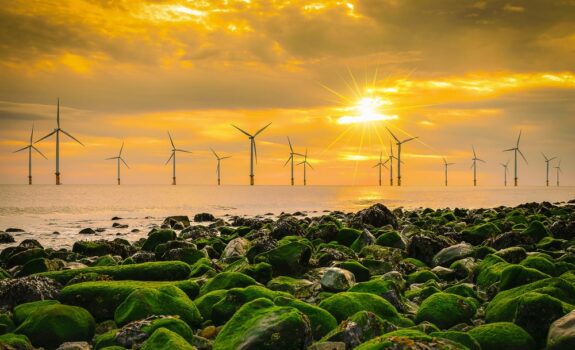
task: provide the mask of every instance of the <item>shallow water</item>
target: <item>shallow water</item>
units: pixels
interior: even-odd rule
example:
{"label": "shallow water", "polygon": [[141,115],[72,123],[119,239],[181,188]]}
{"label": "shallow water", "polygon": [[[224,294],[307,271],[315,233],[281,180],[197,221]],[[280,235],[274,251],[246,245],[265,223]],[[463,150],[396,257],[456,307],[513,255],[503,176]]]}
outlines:
{"label": "shallow water", "polygon": [[[164,217],[171,215],[187,215],[191,217],[196,213],[209,212],[217,216],[232,215],[260,215],[272,213],[303,211],[311,215],[319,215],[325,210],[356,211],[375,203],[380,202],[391,208],[401,207],[408,208],[427,207],[436,208],[453,207],[476,208],[481,207],[512,206],[527,202],[540,201],[560,202],[575,199],[575,187],[472,188],[468,187],[406,187],[402,188],[378,187],[326,186],[291,187],[287,186],[207,186],[125,185],[121,186],[105,185],[67,185],[63,186],[43,185],[0,185],[0,228],[17,227],[27,232],[14,234],[17,242],[27,238],[36,238],[46,247],[70,247],[76,241],[82,239],[110,239],[118,236],[133,241],[145,236],[151,226],[161,224]],[[104,232],[94,235],[81,235],[77,232],[84,227],[105,228]],[[118,222],[130,225],[125,229],[112,228],[114,215],[123,218]],[[138,228],[141,232],[130,232]]]}

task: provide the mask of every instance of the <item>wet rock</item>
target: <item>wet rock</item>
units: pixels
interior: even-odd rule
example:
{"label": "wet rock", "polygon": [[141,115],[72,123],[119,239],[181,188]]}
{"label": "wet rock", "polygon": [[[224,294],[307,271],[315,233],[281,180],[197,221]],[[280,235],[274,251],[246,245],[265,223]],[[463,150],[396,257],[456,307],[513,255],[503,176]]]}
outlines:
{"label": "wet rock", "polygon": [[518,232],[514,231],[510,231],[498,235],[487,241],[489,245],[493,248],[497,250],[501,250],[507,248],[518,246],[528,246],[534,243],[531,238]]}
{"label": "wet rock", "polygon": [[43,246],[35,239],[25,239],[17,246],[25,249],[29,249],[38,248],[43,249]]}
{"label": "wet rock", "polygon": [[18,228],[8,228],[4,231],[10,233],[19,233],[26,232],[25,230]]}
{"label": "wet rock", "polygon": [[367,311],[360,311],[341,323],[338,327],[329,333],[323,340],[331,342],[343,342],[345,345],[345,349],[352,349],[371,339],[381,335],[398,329],[398,327],[389,322],[382,319],[374,313]]}
{"label": "wet rock", "polygon": [[83,342],[66,342],[60,345],[56,350],[90,350],[92,349],[89,343],[85,341]]}
{"label": "wet rock", "polygon": [[558,220],[553,223],[549,228],[550,231],[553,237],[557,238],[570,240],[575,238],[575,220],[568,221],[562,220]]}
{"label": "wet rock", "polygon": [[275,226],[271,232],[271,236],[275,239],[280,239],[286,236],[303,236],[305,232],[301,226],[299,220],[293,217],[289,216],[280,219],[277,221]]}
{"label": "wet rock", "polygon": [[330,291],[338,292],[347,290],[352,287],[355,283],[355,277],[352,272],[344,269],[338,268],[329,268],[325,270],[325,271],[320,281],[321,285],[325,290]]}
{"label": "wet rock", "polygon": [[94,229],[90,228],[85,228],[81,230],[80,229],[79,234],[95,234],[97,233]]}
{"label": "wet rock", "polygon": [[450,246],[449,242],[445,239],[442,239],[438,237],[432,237],[420,234],[412,236],[408,244],[407,249],[409,256],[420,260],[429,265],[431,265],[434,256],[441,250]]}
{"label": "wet rock", "polygon": [[130,226],[126,224],[123,224],[115,222],[116,223],[113,223],[112,227],[115,228],[121,229],[126,228],[127,228]]}
{"label": "wet rock", "polygon": [[156,257],[155,253],[144,251],[139,251],[135,253],[129,258],[132,260],[136,263],[140,263],[151,262],[156,261]]}
{"label": "wet rock", "polygon": [[209,213],[199,213],[194,215],[194,222],[212,222],[216,220],[215,216]]}
{"label": "wet rock", "polygon": [[435,266],[448,266],[455,261],[474,255],[474,248],[470,244],[464,243],[454,245],[444,248],[435,255],[432,260],[432,264]]}
{"label": "wet rock", "polygon": [[6,232],[1,232],[0,230],[0,244],[12,243],[16,241],[15,240],[14,237],[10,234]]}
{"label": "wet rock", "polygon": [[398,229],[398,225],[396,216],[385,206],[382,204],[378,203],[370,207],[362,210],[355,214],[351,220],[352,226],[355,227],[364,227],[365,225],[369,225],[375,227],[381,227],[386,225],[390,225],[394,228]]}
{"label": "wet rock", "polygon": [[564,316],[554,321],[550,326],[548,335],[547,340],[547,350],[566,350],[575,349],[575,311],[571,311],[571,312]]}
{"label": "wet rock", "polygon": [[180,223],[185,227],[187,227],[191,225],[189,217],[184,215],[179,215],[181,216],[170,216],[165,218],[162,224],[162,225],[166,225],[170,227],[171,228],[178,223]]}
{"label": "wet rock", "polygon": [[184,239],[188,239],[195,240],[205,238],[217,237],[217,231],[208,227],[200,225],[192,226],[187,227],[180,232],[180,237]]}
{"label": "wet rock", "polygon": [[229,262],[245,256],[247,252],[251,245],[251,242],[247,239],[242,237],[238,237],[230,241],[226,246],[224,250],[221,255],[221,259],[226,262]]}

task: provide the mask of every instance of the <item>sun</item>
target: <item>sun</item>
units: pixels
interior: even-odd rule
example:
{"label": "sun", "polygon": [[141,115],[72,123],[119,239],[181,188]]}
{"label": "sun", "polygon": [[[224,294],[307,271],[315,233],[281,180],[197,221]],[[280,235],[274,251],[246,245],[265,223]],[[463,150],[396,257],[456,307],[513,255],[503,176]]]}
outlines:
{"label": "sun", "polygon": [[380,97],[362,97],[355,105],[344,109],[353,115],[345,115],[337,119],[338,124],[350,124],[399,119],[397,115],[388,115],[381,112],[384,107],[393,104],[388,100],[383,99]]}

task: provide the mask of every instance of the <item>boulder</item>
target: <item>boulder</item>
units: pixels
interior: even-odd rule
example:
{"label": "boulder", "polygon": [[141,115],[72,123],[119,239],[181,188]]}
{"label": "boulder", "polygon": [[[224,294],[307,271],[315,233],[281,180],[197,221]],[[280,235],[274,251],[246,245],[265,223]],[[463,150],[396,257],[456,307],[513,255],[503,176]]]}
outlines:
{"label": "boulder", "polygon": [[38,276],[29,276],[15,279],[6,279],[0,280],[0,308],[5,308],[10,309],[18,305],[29,302],[48,299],[56,299],[62,287],[61,284],[49,278]]}
{"label": "boulder", "polygon": [[183,350],[197,350],[195,346],[190,345],[187,341],[178,334],[169,330],[165,328],[160,328],[155,331],[142,345],[141,350],[170,350],[174,349]]}
{"label": "boulder", "polygon": [[420,306],[415,317],[415,321],[419,323],[426,321],[430,322],[442,329],[447,329],[460,323],[469,323],[477,311],[477,307],[472,299],[453,294],[440,292],[432,295],[425,299]]}
{"label": "boulder", "polygon": [[311,257],[312,251],[310,245],[297,241],[292,242],[281,245],[267,252],[259,254],[254,258],[255,262],[266,262],[272,265],[274,275],[296,275],[305,270]]}
{"label": "boulder", "polygon": [[520,327],[510,322],[499,322],[495,323],[491,323],[478,326],[472,329],[468,332],[480,345],[482,350],[499,350],[503,349],[508,350],[532,350],[536,349],[534,340],[527,332]]}
{"label": "boulder", "polygon": [[384,226],[389,225],[396,229],[398,228],[398,224],[397,219],[393,213],[384,205],[380,203],[377,203],[370,207],[359,211],[351,218],[352,227],[361,228],[367,225],[379,228]]}
{"label": "boulder", "polygon": [[339,292],[347,290],[355,284],[355,277],[353,273],[347,270],[339,268],[327,268],[324,273],[322,277],[320,282],[323,289],[330,291]]}
{"label": "boulder", "polygon": [[[196,214],[195,214],[193,219],[195,223],[196,222],[212,222],[216,220],[215,216],[209,213],[198,213]],[[189,225],[190,224],[186,225],[189,226]]]}
{"label": "boulder", "polygon": [[474,248],[469,244],[465,243],[461,243],[448,247],[444,248],[435,255],[432,260],[432,266],[442,266],[446,267],[450,265],[454,262],[458,260],[472,256],[474,253]]}
{"label": "boulder", "polygon": [[204,295],[215,290],[225,289],[226,290],[234,288],[240,288],[250,286],[258,283],[252,278],[244,274],[236,272],[221,272],[209,280],[201,287],[200,292],[200,296]]}
{"label": "boulder", "polygon": [[549,329],[547,340],[547,350],[568,350],[575,349],[575,310],[562,317],[554,321],[551,325]]}

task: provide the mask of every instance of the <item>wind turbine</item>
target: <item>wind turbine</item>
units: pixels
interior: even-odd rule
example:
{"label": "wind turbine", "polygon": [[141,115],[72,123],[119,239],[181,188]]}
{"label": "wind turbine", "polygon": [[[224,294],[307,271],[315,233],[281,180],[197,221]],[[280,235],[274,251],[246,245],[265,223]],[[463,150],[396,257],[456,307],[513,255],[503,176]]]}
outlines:
{"label": "wind turbine", "polygon": [[170,132],[168,131],[169,138],[171,143],[172,149],[170,158],[166,161],[166,165],[171,161],[169,160],[173,160],[173,180],[172,185],[176,185],[176,152],[193,153],[191,152],[186,150],[178,149],[176,147],[171,136]]}
{"label": "wind turbine", "polygon": [[221,160],[231,158],[231,156],[220,157],[212,148],[210,148],[217,160],[217,183],[219,187],[221,183],[220,179],[221,169],[221,163],[220,165]]}
{"label": "wind turbine", "polygon": [[508,168],[509,160],[505,163],[500,163],[500,164],[504,169],[504,186],[507,186],[507,178]]}
{"label": "wind turbine", "polygon": [[122,142],[122,145],[119,152],[118,156],[109,158],[106,158],[106,160],[112,160],[116,159],[117,161],[117,184],[120,185],[121,183],[120,168],[121,170],[121,161],[128,169],[129,167],[128,165],[122,157],[122,154],[124,146],[124,142]]}
{"label": "wind turbine", "polygon": [[291,186],[294,186],[294,156],[296,155],[301,156],[305,156],[301,154],[294,152],[293,146],[292,145],[289,136],[287,137],[290,150],[290,155],[286,162],[285,161],[284,168],[291,160]]}
{"label": "wind turbine", "polygon": [[477,158],[476,152],[474,148],[474,146],[472,146],[473,153],[473,157],[472,159],[473,163],[471,167],[472,167],[474,171],[473,174],[473,186],[477,186],[476,167],[476,161],[480,161],[484,163],[485,163],[485,161],[481,159]]}
{"label": "wind turbine", "polygon": [[552,160],[556,159],[556,157],[548,158],[547,157],[543,152],[542,154],[545,160],[546,164],[546,185],[548,188],[549,184],[549,164]]}
{"label": "wind turbine", "polygon": [[305,186],[307,185],[306,168],[308,166],[312,169],[314,169],[308,161],[307,159],[308,151],[306,147],[306,151],[304,155],[304,160],[296,165],[303,165],[304,174],[303,179],[303,185]]}
{"label": "wind turbine", "polygon": [[518,152],[527,164],[527,160],[519,148],[519,144],[521,136],[521,129],[520,131],[515,148],[512,148],[504,150],[504,152],[513,151],[514,151],[514,186],[518,186],[518,169],[517,154]]}
{"label": "wind turbine", "polygon": [[401,141],[392,133],[390,129],[386,127],[386,128],[391,135],[395,140],[398,147],[397,166],[397,186],[401,186],[401,145],[408,142],[418,138],[419,137],[412,137]]}
{"label": "wind turbine", "polygon": [[448,186],[448,166],[454,165],[456,163],[448,163],[444,157],[443,159],[444,164],[445,180],[445,186]]}
{"label": "wind turbine", "polygon": [[560,168],[561,162],[561,160],[559,160],[558,165],[554,167],[556,170],[556,186],[559,187],[560,183],[559,178],[559,174],[562,173],[561,166]]}
{"label": "wind turbine", "polygon": [[244,134],[249,137],[250,143],[250,185],[253,186],[254,184],[254,154],[255,156],[255,161],[257,164],[257,151],[256,147],[255,138],[256,137],[264,130],[272,124],[270,123],[265,126],[257,131],[256,133],[252,135],[234,125],[231,125],[235,128]]}
{"label": "wind turbine", "polygon": [[46,159],[48,158],[33,145],[34,124],[33,123],[32,127],[29,144],[27,146],[17,150],[12,153],[16,153],[24,150],[28,150],[28,154],[29,176],[28,174],[29,185],[32,185],[32,150],[34,150],[40,154],[40,155]]}
{"label": "wind turbine", "polygon": [[37,143],[55,134],[56,136],[56,173],[55,171],[56,179],[56,185],[61,185],[60,178],[60,166],[59,168],[60,162],[59,152],[60,142],[60,133],[64,134],[78,143],[84,146],[80,141],[64,130],[60,128],[59,98],[58,97],[57,106],[57,127],[51,132],[34,143]]}
{"label": "wind turbine", "polygon": [[389,161],[390,165],[390,169],[389,167],[390,173],[390,186],[393,186],[393,161],[394,157],[396,159],[398,158],[393,155],[393,145],[391,141],[390,139],[390,148],[391,152],[388,157],[388,159],[383,163],[384,167]]}
{"label": "wind turbine", "polygon": [[378,167],[379,179],[379,186],[382,186],[382,167],[388,168],[387,167],[383,161],[382,163],[382,153],[380,150],[380,154],[379,161],[375,166],[374,164],[373,168]]}

